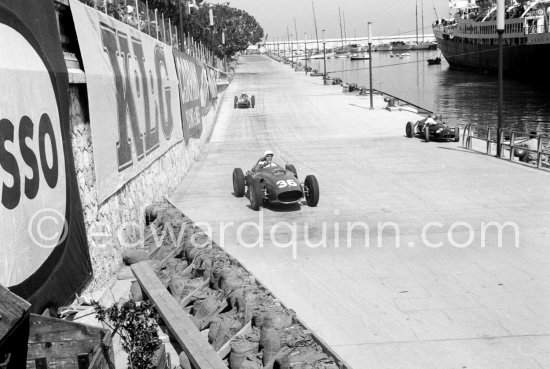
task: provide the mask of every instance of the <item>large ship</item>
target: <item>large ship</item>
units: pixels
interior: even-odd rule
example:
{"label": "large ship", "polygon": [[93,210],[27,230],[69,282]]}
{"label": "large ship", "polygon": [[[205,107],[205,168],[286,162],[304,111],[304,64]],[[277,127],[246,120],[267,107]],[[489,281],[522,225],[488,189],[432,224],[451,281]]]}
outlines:
{"label": "large ship", "polygon": [[[498,71],[498,35],[496,29],[496,23],[497,11],[495,1],[467,0],[454,2],[451,7],[452,18],[436,21],[433,25],[433,31],[439,47],[445,58],[452,68],[473,70],[484,73],[494,73]],[[516,75],[520,74],[524,77],[531,77],[544,80],[550,55],[550,0],[533,0],[531,1],[513,1],[505,8],[505,29],[503,35],[503,72],[508,75]]]}

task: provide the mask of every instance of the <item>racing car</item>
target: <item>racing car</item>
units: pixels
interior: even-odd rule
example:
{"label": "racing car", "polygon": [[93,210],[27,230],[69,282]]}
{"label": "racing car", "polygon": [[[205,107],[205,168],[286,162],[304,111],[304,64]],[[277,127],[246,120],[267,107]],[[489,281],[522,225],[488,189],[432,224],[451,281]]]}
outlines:
{"label": "racing car", "polygon": [[459,142],[460,137],[459,128],[458,126],[453,128],[448,126],[442,122],[438,122],[435,124],[426,124],[424,120],[420,120],[414,123],[410,121],[406,123],[406,136],[411,138],[418,134],[419,135],[424,137],[426,141],[450,141]]}
{"label": "racing car", "polygon": [[254,108],[255,106],[255,99],[254,95],[253,95],[249,97],[246,93],[242,93],[240,97],[236,96],[234,98],[234,108]]}
{"label": "racing car", "polygon": [[275,164],[272,166],[264,168],[255,172],[247,171],[245,175],[241,168],[235,168],[233,172],[233,187],[235,196],[242,197],[248,194],[252,210],[259,210],[260,207],[268,203],[285,204],[296,204],[304,197],[308,206],[314,207],[317,206],[319,199],[319,186],[315,175],[307,175],[303,183],[298,180],[297,172],[293,164],[287,164],[283,167]]}

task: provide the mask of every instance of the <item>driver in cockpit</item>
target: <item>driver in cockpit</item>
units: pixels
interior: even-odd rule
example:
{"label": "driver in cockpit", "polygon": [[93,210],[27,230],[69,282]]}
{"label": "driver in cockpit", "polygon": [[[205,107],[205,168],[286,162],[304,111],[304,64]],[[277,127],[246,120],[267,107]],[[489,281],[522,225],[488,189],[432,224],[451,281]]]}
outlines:
{"label": "driver in cockpit", "polygon": [[263,157],[260,158],[255,165],[251,171],[256,172],[268,167],[274,167],[278,165],[274,163],[272,161],[274,155],[272,151],[270,150],[266,150]]}

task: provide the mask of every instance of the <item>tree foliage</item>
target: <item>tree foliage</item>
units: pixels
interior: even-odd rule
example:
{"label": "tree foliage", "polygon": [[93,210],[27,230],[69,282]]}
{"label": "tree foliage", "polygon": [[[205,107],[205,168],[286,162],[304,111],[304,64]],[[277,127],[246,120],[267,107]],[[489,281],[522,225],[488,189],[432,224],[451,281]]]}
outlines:
{"label": "tree foliage", "polygon": [[[209,7],[201,0],[196,2],[199,8],[193,8],[190,15],[182,4],[183,20],[183,31],[185,35],[189,34],[195,41],[201,42],[210,49],[213,43],[215,53],[218,57],[229,56],[244,50],[251,44],[256,44],[261,41],[264,35],[264,31],[255,18],[243,10],[235,8],[229,6],[229,3],[213,5],[214,29],[214,34],[212,39],[209,23]],[[149,5],[150,9],[157,8],[159,13],[164,13],[165,18],[170,17],[172,20],[172,24],[179,24],[178,4],[176,0],[150,0]],[[225,45],[222,45],[222,31],[225,31]]]}
{"label": "tree foliage", "polygon": [[149,301],[138,303],[130,300],[120,306],[115,304],[109,308],[105,308],[96,303],[94,305],[96,313],[96,317],[99,321],[104,322],[113,329],[113,334],[118,333],[121,338],[122,349],[129,354],[128,358],[130,367],[136,369],[151,369],[155,368],[153,360],[156,350],[161,346],[161,341],[158,336],[158,313]]}

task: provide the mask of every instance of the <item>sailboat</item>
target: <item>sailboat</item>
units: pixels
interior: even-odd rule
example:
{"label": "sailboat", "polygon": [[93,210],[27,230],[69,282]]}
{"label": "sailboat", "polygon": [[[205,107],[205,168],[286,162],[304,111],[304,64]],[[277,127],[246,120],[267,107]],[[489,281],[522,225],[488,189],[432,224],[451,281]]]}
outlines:
{"label": "sailboat", "polygon": [[[312,3],[312,7],[316,34],[317,48],[316,52],[312,53],[309,57],[311,59],[322,59],[326,56],[325,55],[319,46],[318,30],[317,26],[315,10],[313,0]],[[327,54],[327,59],[329,56],[327,52]]]}
{"label": "sailboat", "polygon": [[423,0],[421,0],[422,25],[422,41],[418,43],[418,1],[416,1],[416,44],[411,44],[411,49],[416,50],[428,50],[430,47],[430,43],[425,41],[424,38],[424,19],[423,4]]}
{"label": "sailboat", "polygon": [[338,8],[339,12],[340,24],[341,38],[342,46],[339,48],[335,49],[335,55],[333,55],[337,58],[347,58],[349,54],[349,50],[344,44],[344,37],[342,31],[342,19],[340,11],[340,8]]}

